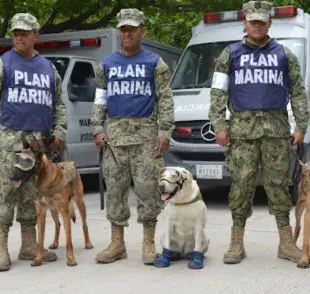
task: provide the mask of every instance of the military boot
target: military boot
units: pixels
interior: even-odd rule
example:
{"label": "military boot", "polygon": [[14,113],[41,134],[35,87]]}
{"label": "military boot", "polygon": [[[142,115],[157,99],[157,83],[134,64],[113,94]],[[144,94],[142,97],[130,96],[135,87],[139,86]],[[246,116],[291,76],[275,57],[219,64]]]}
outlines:
{"label": "military boot", "polygon": [[124,241],[124,227],[122,226],[118,226],[112,225],[111,228],[111,241],[109,245],[106,249],[101,252],[97,254],[96,259],[97,262],[102,263],[111,263],[119,259],[123,259],[128,257],[127,256],[126,249]]}
{"label": "military boot", "polygon": [[245,253],[243,240],[244,236],[244,227],[232,227],[231,230],[231,240],[230,245],[228,250],[224,255],[223,263],[228,264],[235,264],[240,263],[242,259],[246,257],[246,253]]}
{"label": "military boot", "polygon": [[0,271],[6,271],[10,269],[11,261],[10,262],[10,257],[8,251],[8,231],[10,230],[6,229],[0,228]]}
{"label": "military boot", "polygon": [[[19,260],[32,260],[36,257],[37,251],[37,247],[36,228],[34,227],[28,227],[26,228],[22,228],[21,231],[22,239],[22,243],[18,257]],[[43,261],[48,262],[52,262],[57,260],[57,255],[53,252],[49,252],[51,251],[44,250],[44,252]]]}
{"label": "military boot", "polygon": [[148,265],[150,264],[154,264],[154,262],[156,258],[156,250],[154,241],[155,231],[155,226],[145,226],[144,224],[143,228],[144,232],[142,253],[142,257],[144,264]]}
{"label": "military boot", "polygon": [[278,227],[280,242],[278,249],[278,258],[287,259],[297,263],[300,260],[301,256],[301,250],[299,250],[297,246],[294,244],[293,239],[292,229],[291,226],[287,226],[283,227]]}

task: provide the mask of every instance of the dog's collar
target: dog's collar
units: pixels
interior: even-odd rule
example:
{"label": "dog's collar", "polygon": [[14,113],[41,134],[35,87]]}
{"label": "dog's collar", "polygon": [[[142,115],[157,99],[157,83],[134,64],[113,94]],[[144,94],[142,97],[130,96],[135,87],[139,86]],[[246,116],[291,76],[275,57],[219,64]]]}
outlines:
{"label": "dog's collar", "polygon": [[176,205],[185,205],[194,203],[200,201],[198,200],[203,200],[201,193],[199,192],[195,198],[190,201],[186,202],[178,203],[172,203],[171,201],[171,204]]}

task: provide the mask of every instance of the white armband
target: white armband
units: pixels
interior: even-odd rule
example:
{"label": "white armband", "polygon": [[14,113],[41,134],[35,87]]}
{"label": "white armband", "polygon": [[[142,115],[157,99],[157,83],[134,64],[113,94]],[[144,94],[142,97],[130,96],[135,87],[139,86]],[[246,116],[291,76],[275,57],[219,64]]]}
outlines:
{"label": "white armband", "polygon": [[214,72],[212,82],[211,88],[218,89],[223,91],[228,92],[229,84],[229,76],[226,74],[219,72]]}
{"label": "white armband", "polygon": [[106,105],[107,91],[104,89],[100,88],[96,88],[96,90],[94,104],[101,105]]}

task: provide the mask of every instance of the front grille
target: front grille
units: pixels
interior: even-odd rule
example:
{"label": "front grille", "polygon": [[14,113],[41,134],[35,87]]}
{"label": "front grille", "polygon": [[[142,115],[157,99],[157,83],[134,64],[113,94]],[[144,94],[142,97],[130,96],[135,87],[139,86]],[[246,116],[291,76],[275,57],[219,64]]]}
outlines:
{"label": "front grille", "polygon": [[202,139],[203,138],[199,139],[195,139],[181,138],[174,139],[176,138],[173,139],[176,141],[182,143],[186,143],[201,144],[206,144],[207,142]]}
{"label": "front grille", "polygon": [[219,162],[225,161],[225,153],[223,152],[215,153],[217,152],[173,152],[173,154],[181,160],[194,161],[221,161]]}
{"label": "front grille", "polygon": [[[210,141],[208,141],[204,140],[201,134],[201,129],[205,124],[209,122],[209,120],[204,120],[202,121],[196,121],[176,122],[175,124],[176,128],[172,134],[172,138],[177,142],[183,143],[204,144],[214,144],[215,142],[215,137]],[[192,129],[192,133],[188,135],[189,134],[177,134],[176,129],[181,127],[187,127]],[[212,130],[214,132],[213,127]]]}

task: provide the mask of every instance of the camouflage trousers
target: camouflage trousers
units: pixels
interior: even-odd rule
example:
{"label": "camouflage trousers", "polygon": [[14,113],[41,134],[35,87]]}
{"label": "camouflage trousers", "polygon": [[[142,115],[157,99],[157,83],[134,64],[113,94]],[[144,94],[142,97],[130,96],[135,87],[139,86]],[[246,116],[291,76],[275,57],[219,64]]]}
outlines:
{"label": "camouflage trousers", "polygon": [[9,175],[13,168],[14,160],[14,152],[0,151],[0,227],[8,228],[12,226],[14,217],[15,207],[17,208],[17,212],[16,219],[20,224],[22,228],[36,225],[36,210],[34,201],[36,193],[32,185],[31,184],[27,184],[23,186],[18,190],[14,188],[14,182],[9,179]]}
{"label": "camouflage trousers", "polygon": [[138,217],[137,221],[151,227],[156,224],[158,215],[161,211],[162,203],[158,193],[158,184],[160,169],[164,166],[163,157],[156,152],[155,147],[155,141],[153,140],[138,145],[122,146],[112,147],[119,166],[117,166],[111,154],[111,152],[108,147],[104,153],[103,165],[104,167],[104,176],[107,188],[107,218],[112,224],[120,226],[128,226],[128,221],[131,215],[128,201],[130,184],[132,179],[134,184],[134,190],[137,195],[137,209]]}
{"label": "camouflage trousers", "polygon": [[292,204],[289,188],[290,149],[288,138],[280,138],[263,137],[253,140],[231,140],[226,159],[228,170],[232,177],[232,183],[229,198],[229,205],[232,215],[233,221],[233,225],[244,227],[247,219],[252,215],[252,205],[257,183],[257,174],[260,162],[262,168],[263,184],[268,197],[269,213],[275,216],[277,223],[280,227],[289,225],[289,214]]}

